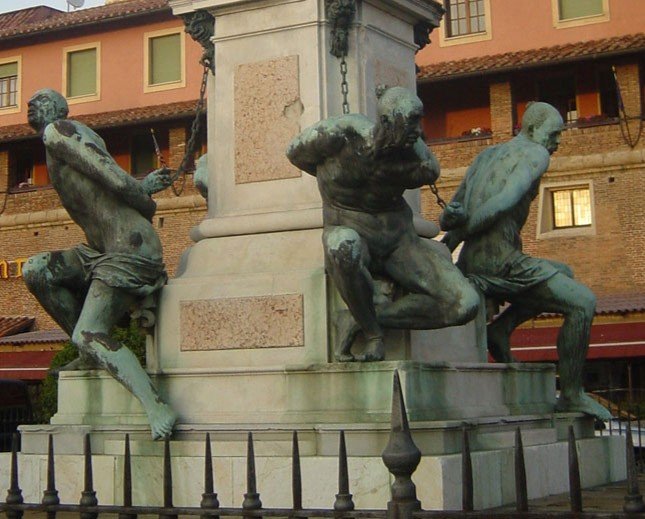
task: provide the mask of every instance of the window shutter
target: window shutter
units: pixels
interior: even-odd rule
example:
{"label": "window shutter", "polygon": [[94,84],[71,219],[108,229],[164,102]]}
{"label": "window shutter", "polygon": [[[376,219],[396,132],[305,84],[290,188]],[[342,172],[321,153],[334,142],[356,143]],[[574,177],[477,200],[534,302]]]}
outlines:
{"label": "window shutter", "polygon": [[173,34],[149,39],[149,84],[153,85],[179,81],[181,80],[181,49],[180,34]]}
{"label": "window shutter", "polygon": [[559,14],[560,20],[565,20],[583,17],[603,14],[603,0],[559,0]]}
{"label": "window shutter", "polygon": [[11,63],[0,64],[0,78],[5,78],[13,76],[17,76],[18,72],[18,66],[17,62],[9,62]]}
{"label": "window shutter", "polygon": [[97,72],[96,48],[68,53],[67,64],[67,97],[73,97],[92,94],[97,92],[96,70]]}

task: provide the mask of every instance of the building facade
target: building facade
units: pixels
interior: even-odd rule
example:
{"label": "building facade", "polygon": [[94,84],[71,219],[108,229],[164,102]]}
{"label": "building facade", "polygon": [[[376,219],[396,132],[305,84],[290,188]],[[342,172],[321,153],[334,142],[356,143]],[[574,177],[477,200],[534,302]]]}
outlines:
{"label": "building facade", "polygon": [[[27,101],[39,89],[52,88],[65,95],[70,107],[69,117],[86,123],[104,139],[108,150],[125,171],[139,178],[164,163],[176,169],[183,157],[199,94],[203,70],[199,63],[202,53],[201,47],[185,34],[182,19],[173,16],[166,0],[109,0],[105,6],[69,12],[40,7],[0,15],[0,316],[31,324],[19,330],[30,334],[17,335],[9,328],[0,340],[0,378],[43,379],[54,352],[62,346],[62,336],[51,331],[58,328],[27,290],[22,278],[22,266],[27,257],[42,251],[64,249],[84,241],[82,231],[72,222],[49,183],[42,141],[27,124]],[[203,218],[206,203],[192,186],[192,174],[156,196],[158,209],[153,222],[162,239],[167,270],[173,275],[182,252],[190,243],[188,230]]]}
{"label": "building facade", "polygon": [[[519,129],[522,116],[529,101],[546,101],[558,108],[566,124],[559,151],[554,154],[522,234],[524,250],[531,255],[559,260],[570,265],[578,279],[593,289],[598,299],[587,368],[587,387],[600,391],[611,390],[612,398],[636,398],[635,391],[645,385],[645,263],[643,259],[645,202],[643,175],[645,171],[645,138],[642,134],[645,49],[645,10],[639,0],[536,0],[528,3],[509,0],[444,0],[446,12],[441,27],[431,34],[433,42],[418,53],[418,90],[425,106],[424,128],[429,145],[440,161],[443,175],[437,184],[444,199],[449,200],[475,156],[488,146],[511,139]],[[544,315],[523,325],[512,337],[513,354],[522,361],[556,361],[555,344],[560,318]],[[422,194],[424,216],[436,221],[440,212],[429,189]]]}

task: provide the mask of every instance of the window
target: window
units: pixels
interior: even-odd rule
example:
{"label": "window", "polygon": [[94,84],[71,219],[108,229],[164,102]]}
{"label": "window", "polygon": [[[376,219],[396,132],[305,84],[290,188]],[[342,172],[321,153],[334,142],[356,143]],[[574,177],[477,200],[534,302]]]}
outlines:
{"label": "window", "polygon": [[183,33],[175,29],[168,31],[157,31],[145,34],[145,79],[146,91],[156,91],[185,86],[184,69],[184,40]]}
{"label": "window", "polygon": [[0,108],[17,107],[18,78],[18,62],[14,62],[5,63],[0,65]]}
{"label": "window", "polygon": [[560,183],[541,185],[540,190],[538,229],[538,238],[561,237],[565,236],[595,233],[594,224],[593,195],[592,183],[588,181],[575,184],[567,183]]}
{"label": "window", "polygon": [[556,190],[551,191],[553,212],[553,229],[572,227],[587,226],[591,224],[591,209],[590,192],[588,187],[581,187],[577,188]]}
{"label": "window", "polygon": [[439,46],[448,46],[472,43],[480,41],[490,40],[492,37],[490,16],[491,16],[490,0],[444,0],[444,6],[446,13],[439,32]]}
{"label": "window", "polygon": [[148,131],[148,133],[133,134],[131,142],[131,165],[130,169],[131,175],[137,177],[145,175],[157,167],[157,158],[153,140],[151,135]]}
{"label": "window", "polygon": [[486,28],[484,0],[446,0],[445,4],[447,24],[447,35],[450,37],[485,32]]}
{"label": "window", "polygon": [[576,84],[574,76],[570,75],[571,76],[549,77],[538,81],[537,87],[538,91],[538,100],[553,105],[560,113],[565,123],[573,123],[578,117],[576,94]]}
{"label": "window", "polygon": [[609,0],[552,0],[553,20],[556,28],[563,28],[594,23],[604,22],[609,20]]}
{"label": "window", "polygon": [[64,89],[65,95],[71,103],[95,100],[99,98],[99,48],[97,43],[89,45],[70,47],[64,49],[65,56],[64,63]]}
{"label": "window", "polygon": [[12,190],[16,190],[29,189],[38,186],[45,186],[50,183],[46,165],[45,152],[44,147],[38,142],[34,144],[17,145],[12,147],[9,151],[9,164],[10,186]]}
{"label": "window", "polygon": [[20,111],[20,86],[19,81],[20,77],[21,61],[20,57],[5,58],[0,60],[0,111],[3,113],[12,113]]}
{"label": "window", "polygon": [[558,0],[559,20],[566,20],[591,16],[602,15],[603,13],[603,0]]}

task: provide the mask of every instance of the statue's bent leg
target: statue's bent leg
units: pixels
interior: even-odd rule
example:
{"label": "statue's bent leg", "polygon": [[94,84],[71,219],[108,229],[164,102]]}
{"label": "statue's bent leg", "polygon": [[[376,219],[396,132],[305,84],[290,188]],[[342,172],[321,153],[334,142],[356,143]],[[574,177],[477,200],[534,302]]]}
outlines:
{"label": "statue's bent leg", "polygon": [[149,377],[135,356],[129,349],[110,337],[110,332],[130,305],[133,297],[120,290],[110,287],[99,280],[93,280],[89,289],[85,303],[71,339],[79,349],[94,357],[102,367],[129,390],[141,403],[148,416],[152,432],[153,439],[169,437],[176,419],[175,414],[160,398]]}
{"label": "statue's bent leg", "polygon": [[579,411],[604,419],[608,419],[609,411],[586,395],[583,388],[583,370],[589,343],[591,327],[595,309],[596,300],[594,294],[585,286],[579,283],[564,273],[560,272],[554,276],[522,294],[515,302],[543,311],[561,313],[565,317],[557,339],[557,347],[559,359],[560,393],[557,409],[563,411]]}
{"label": "statue's bent leg", "polygon": [[[373,279],[367,267],[369,260],[369,254],[366,247],[358,233],[349,227],[337,226],[324,228],[323,237],[327,271],[332,278],[341,296],[347,305],[353,318],[363,332],[368,343],[368,347],[365,360],[381,360],[384,356],[383,333],[377,321],[373,301]],[[356,327],[344,316],[340,316],[346,325],[337,324],[339,334],[337,342],[339,346],[338,356],[339,360],[352,360],[351,346],[356,335]]]}
{"label": "statue's bent leg", "polygon": [[388,259],[385,265],[386,270],[393,280],[410,293],[390,303],[377,306],[378,321],[381,326],[391,328],[434,329],[450,326],[462,325],[472,320],[477,314],[479,303],[479,295],[455,265],[450,260],[419,240],[412,239],[398,248]]}
{"label": "statue's bent leg", "polygon": [[500,315],[491,323],[487,327],[487,340],[489,352],[496,362],[505,363],[514,362],[510,349],[510,337],[513,331],[521,324],[529,319],[539,315],[540,311],[535,309],[520,305],[512,304]]}
{"label": "statue's bent leg", "polygon": [[71,336],[81,311],[84,294],[78,295],[78,288],[84,284],[81,264],[79,259],[73,251],[56,251],[38,254],[29,258],[23,267],[23,278],[28,288],[51,317]]}
{"label": "statue's bent leg", "polygon": [[[23,277],[28,288],[47,312],[64,331],[71,337],[81,312],[82,304],[85,297],[86,284],[83,273],[83,268],[79,259],[73,250],[40,253],[29,258],[23,267]],[[79,351],[79,357],[57,370],[61,371],[83,369],[97,369],[97,363],[83,351]]]}
{"label": "statue's bent leg", "polygon": [[[510,337],[512,333],[518,326],[526,321],[539,315],[543,310],[539,308],[535,308],[526,304],[512,304],[487,327],[487,339],[489,352],[495,361],[506,363],[514,361],[510,351]],[[573,273],[569,266],[563,263],[557,261],[546,259],[540,260],[548,262],[566,277],[573,278]]]}

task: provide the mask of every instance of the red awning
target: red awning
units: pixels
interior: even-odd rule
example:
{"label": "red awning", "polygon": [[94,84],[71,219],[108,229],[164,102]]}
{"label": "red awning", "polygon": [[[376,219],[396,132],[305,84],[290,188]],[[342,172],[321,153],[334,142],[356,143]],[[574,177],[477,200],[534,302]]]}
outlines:
{"label": "red awning", "polygon": [[0,379],[39,380],[43,380],[46,376],[53,357],[58,351],[26,351],[22,352],[0,352]]}
{"label": "red awning", "polygon": [[[601,324],[592,326],[590,345],[587,357],[589,359],[630,358],[639,357],[645,357],[645,322],[633,322],[631,323]],[[511,336],[511,348],[513,356],[520,361],[557,361],[558,358],[556,344],[559,327],[519,328]]]}

